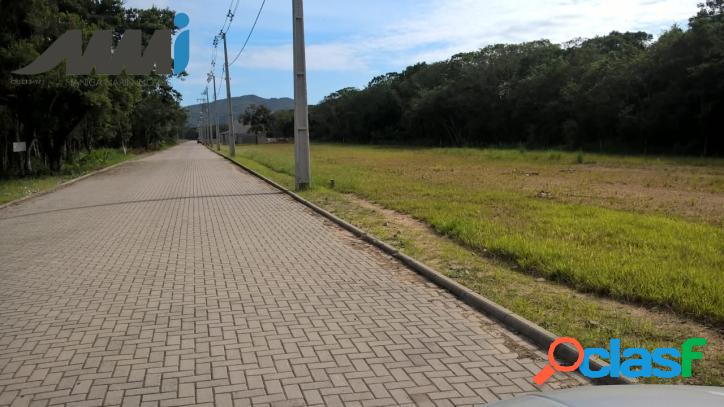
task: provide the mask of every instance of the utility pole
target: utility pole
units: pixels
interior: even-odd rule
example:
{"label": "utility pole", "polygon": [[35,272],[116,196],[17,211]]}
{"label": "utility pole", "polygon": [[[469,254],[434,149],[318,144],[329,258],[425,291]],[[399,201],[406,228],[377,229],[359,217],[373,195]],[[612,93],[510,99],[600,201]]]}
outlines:
{"label": "utility pole", "polygon": [[229,153],[231,157],[235,157],[235,139],[232,106],[230,83],[229,71],[228,58],[227,48],[226,33],[221,33],[224,44],[224,60],[226,76],[227,105],[228,112],[229,130],[228,137],[229,149]]}
{"label": "utility pole", "polygon": [[209,137],[210,147],[213,148],[214,135],[211,118],[211,110],[209,100],[209,98],[208,85],[205,90],[206,100],[206,104],[207,124]]}
{"label": "utility pole", "polygon": [[295,117],[295,181],[297,190],[304,190],[309,188],[311,184],[311,173],[310,164],[307,87],[306,74],[306,64],[303,11],[303,0],[292,0],[293,13],[294,85]]}
{"label": "utility pole", "polygon": [[217,93],[216,88],[215,75],[213,71],[210,73],[213,83],[214,99],[214,103],[212,106],[213,114],[215,129],[217,140],[217,151],[220,151],[221,139],[220,133],[219,131],[218,114],[216,110],[217,100]]}
{"label": "utility pole", "polygon": [[198,127],[200,131],[200,135],[202,143],[206,144],[207,140],[206,131],[207,130],[205,125],[204,124],[204,99],[202,98],[197,98],[197,103],[199,103],[200,114],[199,119]]}

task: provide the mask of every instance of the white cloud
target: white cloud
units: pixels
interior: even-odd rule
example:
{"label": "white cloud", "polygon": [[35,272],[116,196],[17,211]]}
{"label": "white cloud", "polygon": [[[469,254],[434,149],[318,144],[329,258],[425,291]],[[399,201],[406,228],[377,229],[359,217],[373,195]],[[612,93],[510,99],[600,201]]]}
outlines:
{"label": "white cloud", "polygon": [[[365,70],[370,68],[361,54],[354,48],[342,43],[329,43],[325,44],[314,44],[307,46],[307,66],[309,70],[328,71],[342,71]],[[238,62],[239,66],[247,68],[259,68],[291,70],[293,65],[291,44],[282,46],[251,48],[247,51],[245,56]]]}
{"label": "white cloud", "polygon": [[[310,71],[310,95],[316,94],[317,99],[332,90],[351,85],[362,86],[373,76],[422,61],[431,62],[446,59],[459,52],[472,51],[493,43],[513,43],[547,38],[555,42],[564,42],[577,37],[591,37],[615,30],[621,31],[642,30],[656,35],[676,22],[684,22],[697,11],[696,0],[387,0],[305,0],[307,43],[307,60]],[[291,9],[289,0],[267,0],[263,15],[246,52],[232,69],[232,87],[238,86],[244,78],[243,92],[287,93],[292,65],[291,34]],[[211,40],[219,30],[231,0],[127,0],[126,5],[133,7],[168,7],[185,12],[191,16],[191,60],[188,69],[190,75],[185,82],[178,84],[192,102],[205,83],[211,57]],[[233,59],[247,34],[261,0],[241,0],[229,36],[229,57]],[[223,52],[220,48],[217,70],[219,75]],[[245,72],[233,72],[241,68]]]}
{"label": "white cloud", "polygon": [[[471,51],[492,43],[529,41],[544,38],[557,42],[562,42],[578,37],[591,37],[615,30],[654,30],[653,35],[676,22],[684,21],[696,12],[696,2],[688,0],[565,0],[530,1],[523,0],[431,0],[415,2],[417,7],[405,7],[394,23],[379,28],[376,34],[353,36],[322,42],[311,43],[308,48],[309,69],[326,70],[365,69],[369,66],[402,66],[420,61],[432,61],[444,59],[458,52]],[[276,68],[289,69],[291,65],[291,48],[286,45],[266,48],[258,48],[248,54],[245,66],[260,68]],[[381,13],[385,10],[369,10],[369,14]],[[360,31],[371,32],[370,27],[360,27]],[[400,3],[390,9],[400,12]]]}

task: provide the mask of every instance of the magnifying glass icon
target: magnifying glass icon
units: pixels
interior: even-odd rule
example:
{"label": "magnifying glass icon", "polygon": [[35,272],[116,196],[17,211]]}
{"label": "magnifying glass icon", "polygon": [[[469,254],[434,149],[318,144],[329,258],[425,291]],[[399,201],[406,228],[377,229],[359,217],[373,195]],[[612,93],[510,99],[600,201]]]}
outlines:
{"label": "magnifying glass icon", "polygon": [[[563,337],[555,340],[550,346],[548,352],[548,356],[549,364],[544,367],[532,380],[538,385],[544,384],[556,371],[563,372],[572,372],[578,369],[583,362],[584,354],[584,349],[578,340],[568,337]],[[575,347],[578,353],[578,358],[571,366],[561,366],[556,360],[554,354],[558,346],[565,343],[568,343]]]}

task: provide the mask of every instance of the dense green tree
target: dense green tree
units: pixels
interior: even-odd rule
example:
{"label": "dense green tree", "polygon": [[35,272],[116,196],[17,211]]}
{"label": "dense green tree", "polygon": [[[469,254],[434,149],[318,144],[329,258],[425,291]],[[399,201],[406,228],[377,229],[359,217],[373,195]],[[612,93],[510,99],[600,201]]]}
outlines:
{"label": "dense green tree", "polygon": [[273,113],[272,118],[270,137],[280,139],[289,139],[293,138],[294,132],[294,110],[281,110]]}
{"label": "dense green tree", "polygon": [[267,137],[271,136],[273,125],[272,127],[273,116],[271,111],[266,106],[252,104],[242,113],[240,118],[243,124],[249,126],[249,131],[253,134],[257,136],[257,142],[258,140],[258,136],[262,135]]}
{"label": "dense green tree", "polygon": [[179,105],[180,95],[171,88],[168,75],[134,76],[120,75],[115,76],[93,75],[76,77],[66,76],[64,63],[46,73],[29,77],[15,75],[11,72],[30,63],[68,29],[82,29],[86,43],[96,29],[114,30],[117,42],[125,29],[141,29],[146,42],[157,28],[172,29],[174,12],[167,9],[125,9],[122,0],[0,0],[0,114],[0,148],[2,152],[2,173],[12,173],[18,156],[11,153],[12,141],[24,141],[33,148],[26,154],[35,154],[51,171],[57,171],[81,149],[90,150],[97,147],[152,147],[175,136],[183,124],[183,112]]}
{"label": "dense green tree", "polygon": [[590,39],[576,39],[561,45],[544,40],[518,44],[495,44],[474,52],[458,54],[443,62],[414,65],[399,73],[391,73],[374,78],[364,89],[346,88],[331,94],[311,110],[312,136],[320,140],[361,143],[390,143],[456,146],[523,145],[534,148],[557,147],[643,153],[658,152],[681,154],[720,155],[724,153],[721,118],[724,114],[724,0],[710,0],[700,6],[700,12],[691,18],[687,30],[675,26],[656,39],[644,32],[616,32]]}

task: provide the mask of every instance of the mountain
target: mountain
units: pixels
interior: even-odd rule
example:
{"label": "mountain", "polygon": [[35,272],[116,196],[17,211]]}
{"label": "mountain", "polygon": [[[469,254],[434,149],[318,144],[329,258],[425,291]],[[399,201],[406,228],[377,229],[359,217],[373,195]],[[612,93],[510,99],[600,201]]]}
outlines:
{"label": "mountain", "polygon": [[[294,105],[293,99],[287,98],[275,98],[267,99],[254,95],[246,95],[232,98],[232,111],[236,120],[251,104],[261,105],[265,106],[273,112],[281,110],[289,110],[293,109]],[[225,99],[219,99],[215,104],[211,101],[211,112],[214,113],[214,106],[219,119],[219,124],[228,123],[227,103]],[[185,107],[183,108],[188,112],[187,126],[193,128],[197,127],[200,111],[202,105],[197,104]]]}

